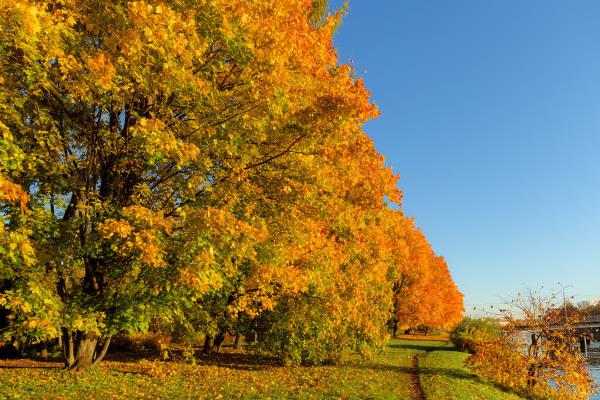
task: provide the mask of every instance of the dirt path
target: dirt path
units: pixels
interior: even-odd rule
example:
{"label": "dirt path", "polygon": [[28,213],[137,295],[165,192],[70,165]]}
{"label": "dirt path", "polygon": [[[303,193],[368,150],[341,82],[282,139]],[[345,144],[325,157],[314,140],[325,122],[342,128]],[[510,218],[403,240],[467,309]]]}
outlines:
{"label": "dirt path", "polygon": [[419,376],[418,355],[412,356],[411,369],[411,380],[412,400],[426,400],[424,392],[420,382]]}

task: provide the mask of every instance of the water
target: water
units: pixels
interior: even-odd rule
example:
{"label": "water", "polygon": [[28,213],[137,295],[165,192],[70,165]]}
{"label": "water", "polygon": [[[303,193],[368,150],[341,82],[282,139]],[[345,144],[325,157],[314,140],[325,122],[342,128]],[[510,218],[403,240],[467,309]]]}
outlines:
{"label": "water", "polygon": [[[590,364],[589,368],[592,375],[597,383],[600,384],[600,342],[592,342],[588,351],[588,360]],[[600,394],[595,396],[590,397],[590,400],[600,400]]]}
{"label": "water", "polygon": [[[600,384],[600,366],[596,365],[597,366],[590,366],[590,370],[596,382]],[[590,397],[590,400],[600,400],[600,395],[595,395]]]}

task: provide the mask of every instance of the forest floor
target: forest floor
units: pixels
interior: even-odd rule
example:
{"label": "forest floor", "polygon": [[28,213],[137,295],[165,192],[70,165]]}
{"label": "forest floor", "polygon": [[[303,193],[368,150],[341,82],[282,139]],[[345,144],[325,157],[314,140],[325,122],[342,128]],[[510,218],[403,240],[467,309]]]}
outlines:
{"label": "forest floor", "polygon": [[61,368],[60,362],[25,360],[0,360],[0,399],[400,399],[413,400],[430,399],[434,400],[455,399],[516,400],[520,398],[482,381],[463,367],[467,354],[455,351],[449,343],[441,341],[394,340],[388,344],[387,350],[370,361],[350,360],[342,365],[313,367],[284,367],[272,360],[231,352],[208,357],[199,356],[194,363],[140,359],[115,355],[109,357],[96,368],[84,373],[69,372]]}

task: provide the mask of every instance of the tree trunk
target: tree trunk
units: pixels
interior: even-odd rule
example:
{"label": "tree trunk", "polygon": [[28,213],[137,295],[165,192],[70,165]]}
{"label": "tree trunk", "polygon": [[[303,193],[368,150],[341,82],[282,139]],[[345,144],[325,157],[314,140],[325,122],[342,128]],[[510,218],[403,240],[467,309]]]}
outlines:
{"label": "tree trunk", "polygon": [[238,334],[235,336],[234,345],[235,350],[241,351],[243,348],[243,336],[239,334]]}
{"label": "tree trunk", "polygon": [[48,348],[49,344],[48,342],[44,342],[40,344],[40,348],[39,355],[40,357],[45,359],[48,358]]}
{"label": "tree trunk", "polygon": [[75,362],[74,343],[74,339],[71,331],[63,328],[62,340],[64,361],[65,368],[71,368]]}
{"label": "tree trunk", "polygon": [[206,335],[205,338],[205,340],[203,348],[203,353],[209,355],[207,354],[211,354],[213,347],[214,340],[213,339],[212,335]]}
{"label": "tree trunk", "polygon": [[63,340],[63,346],[65,357],[65,367],[69,369],[80,371],[84,371],[98,364],[103,359],[107,352],[111,340],[111,336],[106,337],[101,348],[97,349],[99,342],[99,338],[95,333],[89,332],[79,332],[73,337],[72,333],[68,332],[66,336]]}
{"label": "tree trunk", "polygon": [[89,369],[93,363],[96,350],[96,346],[98,341],[98,336],[94,333],[86,333],[80,332],[78,336],[76,343],[76,347],[75,362],[70,369],[75,369],[78,371],[83,371]]}
{"label": "tree trunk", "polygon": [[213,348],[215,352],[219,352],[220,350],[220,348],[224,341],[227,330],[221,330],[215,337],[214,341],[214,345]]}
{"label": "tree trunk", "polygon": [[92,367],[96,366],[105,356],[107,352],[111,342],[112,336],[108,336],[104,341],[99,353],[96,355],[92,365]]}

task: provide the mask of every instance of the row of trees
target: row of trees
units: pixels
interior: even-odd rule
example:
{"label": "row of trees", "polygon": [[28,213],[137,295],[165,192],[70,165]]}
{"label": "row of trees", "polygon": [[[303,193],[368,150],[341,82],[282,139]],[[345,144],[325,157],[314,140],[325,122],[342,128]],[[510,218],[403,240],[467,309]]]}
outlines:
{"label": "row of trees", "polygon": [[575,304],[569,299],[563,299],[563,303],[556,305],[555,313],[567,317],[571,315],[581,318],[596,316],[600,315],[600,301],[580,301]]}
{"label": "row of trees", "polygon": [[369,351],[382,346],[390,319],[395,329],[411,325],[449,326],[461,318],[462,300],[443,259],[434,254],[425,237],[400,210],[401,196],[395,177],[360,126],[378,113],[351,67],[339,64],[331,39],[342,13],[328,14],[326,1],[299,0],[186,0],[162,1],[52,0],[4,0],[0,6],[0,304],[6,319],[2,337],[36,342],[61,338],[67,368],[86,369],[102,359],[115,333],[144,331],[154,316],[215,336],[260,326],[265,349],[293,363],[335,361],[345,350]]}

